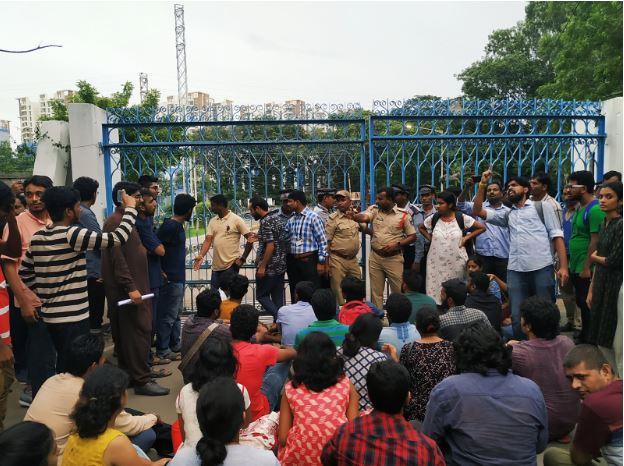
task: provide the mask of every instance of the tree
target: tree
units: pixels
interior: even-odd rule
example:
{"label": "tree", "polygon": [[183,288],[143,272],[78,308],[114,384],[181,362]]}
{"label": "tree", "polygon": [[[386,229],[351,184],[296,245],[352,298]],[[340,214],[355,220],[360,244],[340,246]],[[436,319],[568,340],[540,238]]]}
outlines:
{"label": "tree", "polygon": [[489,36],[484,58],[472,64],[456,77],[463,81],[462,90],[466,96],[477,98],[528,98],[541,97],[571,99],[603,99],[622,93],[622,4],[618,2],[530,2],[525,9],[525,19],[512,28],[496,30]]}
{"label": "tree", "polygon": [[32,172],[35,156],[34,150],[30,147],[24,144],[18,146],[16,151],[14,152],[8,142],[0,142],[0,171],[4,174],[27,172]]}
{"label": "tree", "polygon": [[566,21],[556,33],[541,36],[538,53],[550,60],[554,69],[554,79],[538,88],[538,96],[567,99],[599,100],[622,94],[622,2],[566,2],[563,7],[552,4],[546,4],[545,17],[550,19],[553,23],[565,13]]}
{"label": "tree", "polygon": [[[124,83],[120,92],[113,93],[110,97],[100,96],[98,90],[91,84],[84,80],[77,81],[77,91],[68,102],[75,103],[89,103],[97,106],[101,108],[112,108],[127,107],[133,91],[134,85],[128,81]],[[68,121],[68,113],[66,103],[62,100],[54,99],[51,103],[53,113],[51,117],[44,116],[40,117],[39,121],[52,120],[57,120]],[[158,100],[160,96],[159,90],[151,89],[150,103],[156,95]]]}

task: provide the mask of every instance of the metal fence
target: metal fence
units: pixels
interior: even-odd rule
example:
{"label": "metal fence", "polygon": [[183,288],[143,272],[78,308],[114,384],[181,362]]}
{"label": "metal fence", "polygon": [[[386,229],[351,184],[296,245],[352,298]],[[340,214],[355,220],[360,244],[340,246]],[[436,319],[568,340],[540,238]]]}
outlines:
{"label": "metal fence", "polygon": [[[598,179],[602,177],[605,134],[604,118],[599,102],[540,100],[496,101],[464,100],[410,100],[401,101],[374,101],[370,110],[365,110],[358,104],[327,104],[311,105],[301,102],[285,105],[214,105],[208,108],[174,107],[109,109],[107,123],[102,127],[108,207],[112,210],[112,177],[118,171],[123,179],[136,180],[143,173],[159,176],[164,194],[159,201],[158,217],[170,216],[174,196],[180,192],[190,192],[198,201],[193,222],[188,230],[187,285],[187,308],[194,307],[194,292],[208,285],[210,261],[198,273],[191,270],[192,259],[200,246],[210,217],[208,197],[221,192],[231,200],[231,209],[253,223],[247,212],[247,200],[255,194],[263,196],[273,205],[278,205],[279,190],[287,187],[305,190],[314,199],[318,188],[329,187],[359,192],[362,209],[374,199],[376,188],[383,184],[404,183],[417,190],[422,183],[443,187],[463,184],[466,177],[479,173],[491,166],[501,182],[516,174],[528,175],[541,171],[548,172],[556,183],[554,195],[558,197],[567,173],[583,168],[593,171]],[[253,285],[253,257],[245,270]],[[248,300],[255,302],[253,286]]]}

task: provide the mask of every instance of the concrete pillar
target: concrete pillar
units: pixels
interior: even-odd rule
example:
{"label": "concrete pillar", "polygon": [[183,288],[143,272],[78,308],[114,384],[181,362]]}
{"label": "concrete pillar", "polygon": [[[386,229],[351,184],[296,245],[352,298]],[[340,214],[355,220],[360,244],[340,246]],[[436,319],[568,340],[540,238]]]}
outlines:
{"label": "concrete pillar", "polygon": [[69,126],[67,122],[61,121],[42,121],[39,126],[39,136],[37,145],[36,156],[33,170],[33,174],[50,176],[55,186],[63,186],[71,182],[71,169],[69,153],[70,141]]}
{"label": "concrete pillar", "polygon": [[624,100],[623,97],[617,97],[602,102],[602,113],[605,117],[605,130],[607,135],[605,143],[604,160],[604,171],[616,170],[622,173],[624,160],[623,155],[623,140],[622,127],[623,123],[622,114]]}
{"label": "concrete pillar", "polygon": [[[106,199],[106,178],[104,166],[104,156],[101,146],[103,139],[103,132],[102,125],[107,122],[107,112],[93,104],[76,103],[68,104],[69,120],[69,130],[71,142],[71,152],[72,180],[82,176],[91,177],[99,182],[99,193],[95,204],[92,209],[101,225],[104,221],[107,203],[112,203],[112,199]],[[116,160],[111,160],[113,171],[111,176],[113,185],[121,179]],[[109,142],[118,142],[118,137],[117,131],[113,131],[109,138]]]}

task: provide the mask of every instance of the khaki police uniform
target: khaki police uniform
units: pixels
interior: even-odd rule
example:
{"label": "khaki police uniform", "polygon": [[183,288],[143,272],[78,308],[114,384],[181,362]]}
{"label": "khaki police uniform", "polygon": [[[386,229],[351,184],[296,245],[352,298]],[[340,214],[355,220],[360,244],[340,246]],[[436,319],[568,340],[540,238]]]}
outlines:
{"label": "khaki police uniform", "polygon": [[360,240],[359,235],[360,227],[358,223],[353,220],[348,218],[344,213],[337,211],[329,215],[326,227],[326,238],[329,243],[330,269],[330,285],[332,290],[336,296],[338,304],[341,306],[345,303],[340,286],[343,279],[348,276],[361,278],[361,270],[356,257],[360,248]]}
{"label": "khaki police uniform", "polygon": [[386,278],[389,283],[391,292],[400,294],[401,290],[404,257],[400,248],[388,254],[381,252],[382,248],[389,244],[396,244],[407,236],[414,234],[416,231],[413,225],[410,213],[395,205],[389,213],[382,212],[375,204],[366,211],[369,216],[373,231],[371,242],[371,256],[369,260],[369,273],[372,301],[374,305],[381,309],[383,305],[383,295]]}

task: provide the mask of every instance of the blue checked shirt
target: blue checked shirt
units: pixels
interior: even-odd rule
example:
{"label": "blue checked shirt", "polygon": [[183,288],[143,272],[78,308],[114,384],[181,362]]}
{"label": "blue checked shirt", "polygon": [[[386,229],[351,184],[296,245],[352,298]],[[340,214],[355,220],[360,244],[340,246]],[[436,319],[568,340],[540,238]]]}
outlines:
{"label": "blue checked shirt", "polygon": [[[476,237],[475,244],[475,252],[479,255],[504,259],[509,259],[509,247],[510,243],[509,228],[488,223],[485,223],[486,231],[480,235]],[[473,211],[474,202],[458,202],[457,206],[459,210],[467,215],[474,216]],[[488,201],[484,201],[483,206],[485,208],[492,209],[498,211],[508,212],[510,209],[502,204],[497,208],[493,208]]]}
{"label": "blue checked shirt", "polygon": [[316,251],[318,251],[319,262],[324,263],[327,257],[327,242],[323,222],[318,214],[306,207],[301,213],[294,213],[289,219],[285,228],[285,236],[290,242],[290,247],[289,252],[292,254],[301,254]]}

